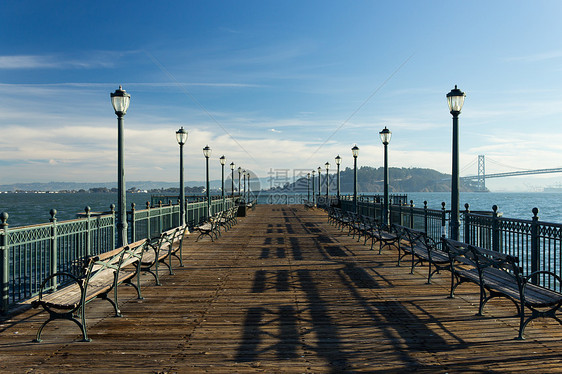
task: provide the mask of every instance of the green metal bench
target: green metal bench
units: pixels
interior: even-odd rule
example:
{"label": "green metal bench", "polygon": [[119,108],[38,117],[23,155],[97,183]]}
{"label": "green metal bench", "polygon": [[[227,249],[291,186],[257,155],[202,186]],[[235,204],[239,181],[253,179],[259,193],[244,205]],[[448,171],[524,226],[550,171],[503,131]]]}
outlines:
{"label": "green metal bench", "polygon": [[[88,338],[86,324],[86,304],[93,300],[100,298],[108,301],[114,306],[115,316],[122,316],[118,306],[118,286],[122,284],[129,284],[135,288],[139,299],[142,299],[140,284],[140,265],[147,242],[145,239],[97,256],[92,256],[85,259],[83,269],[83,276],[77,277],[72,274],[64,272],[58,272],[47,277],[42,283],[38,298],[32,302],[32,307],[36,308],[42,306],[49,314],[49,318],[39,327],[35,342],[40,342],[43,329],[48,323],[57,319],[66,319],[75,322],[81,329],[84,341],[92,341]],[[59,289],[48,289],[55,277],[66,277],[73,282]],[[113,291],[113,301],[108,295]],[[76,319],[78,313],[80,320]],[[132,281],[136,278],[136,284]]]}
{"label": "green metal bench", "polygon": [[[530,282],[537,274],[546,274],[554,278],[557,283],[562,284],[562,279],[554,273],[547,271],[537,271],[524,276],[517,257],[448,239],[443,238],[444,250],[449,254],[451,265],[451,282],[450,297],[454,297],[455,288],[465,282],[476,283],[480,289],[480,299],[478,315],[482,315],[484,307],[489,300],[496,297],[505,297],[512,301],[517,307],[517,314],[520,320],[518,339],[523,339],[523,334],[527,325],[531,320],[542,317],[553,318],[562,325],[562,321],[556,314],[562,306],[562,293],[557,292]],[[525,316],[526,308],[532,312],[530,317]]]}
{"label": "green metal bench", "polygon": [[184,235],[187,231],[187,225],[184,225],[162,232],[160,236],[151,240],[147,246],[142,261],[141,270],[149,273],[153,275],[156,281],[156,285],[160,285],[159,278],[159,264],[162,263],[168,268],[170,275],[173,275],[172,262],[172,256],[179,260],[180,267],[183,267],[182,254],[182,248]]}
{"label": "green metal bench", "polygon": [[375,221],[373,225],[366,235],[368,235],[371,239],[371,249],[374,249],[374,244],[379,243],[379,254],[381,253],[383,248],[386,247],[390,248],[394,245],[397,246],[400,239],[400,237],[394,230],[393,226],[388,226],[383,223]]}
{"label": "green metal bench", "polygon": [[215,238],[218,239],[219,232],[218,229],[220,228],[219,224],[218,217],[214,216],[210,217],[208,221],[203,222],[199,225],[194,228],[194,231],[198,231],[200,233],[196,239],[196,243],[202,236],[209,236],[213,242]]}
{"label": "green metal bench", "polygon": [[450,260],[448,254],[442,250],[442,242],[436,242],[424,232],[400,225],[392,225],[400,238],[398,242],[398,267],[400,264],[401,259],[409,255],[411,256],[411,273],[413,273],[416,266],[428,262],[428,272],[427,283],[430,284],[432,276],[442,270],[450,270]]}

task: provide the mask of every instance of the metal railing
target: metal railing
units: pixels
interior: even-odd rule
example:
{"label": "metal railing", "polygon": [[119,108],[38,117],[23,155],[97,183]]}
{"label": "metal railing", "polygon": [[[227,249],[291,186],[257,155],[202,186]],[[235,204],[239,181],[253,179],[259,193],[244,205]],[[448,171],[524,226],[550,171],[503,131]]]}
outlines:
{"label": "metal railing", "polygon": [[[63,272],[79,276],[85,256],[100,254],[114,249],[116,244],[116,222],[114,206],[112,204],[110,213],[92,213],[88,208],[77,219],[58,222],[55,210],[51,210],[51,218],[49,223],[23,227],[9,228],[8,214],[0,213],[0,312],[4,313],[16,304],[36,296],[44,279],[53,274]],[[148,204],[145,210],[137,210],[133,204],[131,211],[127,212],[129,230],[128,235],[129,243],[144,238],[152,238],[164,231],[180,225],[180,205],[171,205],[152,207]],[[207,210],[207,201],[186,204],[186,222],[193,227],[209,217]],[[234,200],[230,198],[214,198],[211,203],[210,215],[234,207]],[[53,277],[46,289],[54,289],[67,281],[67,277]]]}
{"label": "metal railing", "polygon": [[[535,272],[541,272],[531,277],[531,282],[562,293],[562,285],[555,277],[545,272],[552,272],[562,279],[562,224],[542,222],[538,220],[538,209],[534,207],[532,219],[528,220],[502,217],[498,210],[497,206],[493,206],[491,212],[470,212],[468,203],[465,210],[460,212],[461,225],[460,240],[469,244],[519,257],[519,262],[524,274],[531,274]],[[423,208],[416,208],[411,200],[409,204],[393,204],[389,205],[390,217],[390,222],[406,226],[426,232],[434,241],[440,241],[442,236],[449,236],[450,211],[445,209],[445,202],[440,210],[428,209],[426,201]],[[358,198],[357,213],[369,216],[382,222],[382,201],[375,199],[362,200]],[[346,196],[339,203],[341,210],[355,212],[353,197]]]}
{"label": "metal railing", "polygon": [[[83,218],[58,222],[56,218],[56,210],[51,210],[51,216],[50,223],[31,226],[26,226],[9,229],[7,213],[2,213],[0,228],[1,271],[0,312],[6,312],[10,306],[37,295],[42,282],[48,275],[60,272],[65,272],[78,276],[84,257],[99,254],[114,248],[116,235],[115,224],[115,212],[113,208],[108,214],[93,214],[87,209]],[[59,280],[55,277],[48,286],[53,289],[58,286]]]}
{"label": "metal railing", "polygon": [[534,207],[532,220],[505,218],[498,215],[496,206],[494,206],[492,215],[484,215],[476,213],[472,213],[467,209],[464,214],[464,242],[488,249],[508,254],[519,258],[519,262],[524,274],[531,274],[538,271],[542,273],[536,274],[531,278],[531,282],[562,293],[562,284],[545,272],[551,272],[562,278],[562,224],[541,222],[538,217],[538,209]]}

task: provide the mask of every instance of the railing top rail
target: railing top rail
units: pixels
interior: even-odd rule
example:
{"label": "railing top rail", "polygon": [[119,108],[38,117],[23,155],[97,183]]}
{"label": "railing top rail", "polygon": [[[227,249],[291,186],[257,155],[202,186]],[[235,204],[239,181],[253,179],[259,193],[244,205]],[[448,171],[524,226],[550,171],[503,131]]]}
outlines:
{"label": "railing top rail", "polygon": [[[47,222],[45,223],[37,224],[22,226],[9,227],[9,232],[28,231],[36,229],[39,229],[52,226],[54,224],[51,222]],[[57,225],[60,226],[66,224],[70,224],[82,221],[88,217],[85,214],[83,217],[60,221],[57,220]],[[112,214],[103,214],[99,215],[97,214],[95,215],[91,215],[89,219],[101,219],[105,217],[112,217]],[[4,229],[0,229],[0,233],[4,231]]]}

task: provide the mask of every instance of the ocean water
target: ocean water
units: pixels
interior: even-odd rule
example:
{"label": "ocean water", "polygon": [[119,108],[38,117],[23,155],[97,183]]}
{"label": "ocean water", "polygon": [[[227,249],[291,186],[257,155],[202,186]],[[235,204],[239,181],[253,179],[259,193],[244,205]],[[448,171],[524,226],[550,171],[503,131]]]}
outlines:
{"label": "ocean water", "polygon": [[[105,212],[110,211],[110,204],[117,205],[118,198],[117,193],[72,193],[42,194],[5,194],[0,194],[0,212],[5,212],[9,214],[8,223],[10,227],[31,225],[49,222],[51,209],[57,209],[56,217],[58,221],[68,220],[76,218],[78,213],[84,213],[86,206],[89,206],[92,212]],[[147,201],[150,201],[150,194],[138,193],[132,194],[130,193],[126,195],[127,209],[129,210],[132,202],[136,204],[136,209],[144,209]]]}
{"label": "ocean water", "polygon": [[[29,225],[49,222],[51,209],[57,209],[57,220],[67,220],[76,218],[78,213],[84,212],[84,207],[89,206],[93,212],[98,211],[108,211],[111,204],[117,204],[117,193],[88,193],[60,194],[0,194],[0,212],[7,212],[9,216],[8,222],[11,227]],[[536,206],[539,210],[539,219],[545,222],[562,223],[562,194],[556,193],[460,193],[461,210],[464,210],[464,204],[469,203],[471,211],[491,211],[493,205],[497,205],[504,217],[524,219],[532,219],[532,209]],[[441,202],[446,202],[446,208],[450,209],[450,193],[433,192],[429,193],[414,192],[408,194],[408,200],[413,200],[416,207],[423,207],[423,202],[427,200],[429,209],[441,209]],[[302,199],[306,199],[307,194],[300,194],[280,195],[258,194],[258,203],[289,204],[301,203]],[[143,209],[151,194],[127,194],[127,206],[130,210],[131,203],[135,202],[137,209]]]}

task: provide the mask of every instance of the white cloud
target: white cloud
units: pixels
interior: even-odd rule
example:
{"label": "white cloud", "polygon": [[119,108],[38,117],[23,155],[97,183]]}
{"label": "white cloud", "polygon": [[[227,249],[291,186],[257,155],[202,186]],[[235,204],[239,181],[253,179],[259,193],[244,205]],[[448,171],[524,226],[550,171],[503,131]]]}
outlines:
{"label": "white cloud", "polygon": [[522,56],[518,56],[508,57],[504,60],[509,61],[531,62],[538,62],[542,61],[555,59],[562,58],[562,51],[548,51],[545,52],[530,54]]}
{"label": "white cloud", "polygon": [[82,59],[72,59],[64,56],[54,55],[26,55],[0,56],[0,69],[56,69],[79,68],[86,69],[102,67],[106,68],[110,68],[114,66],[115,60],[105,54],[106,55],[93,57],[92,56]]}

